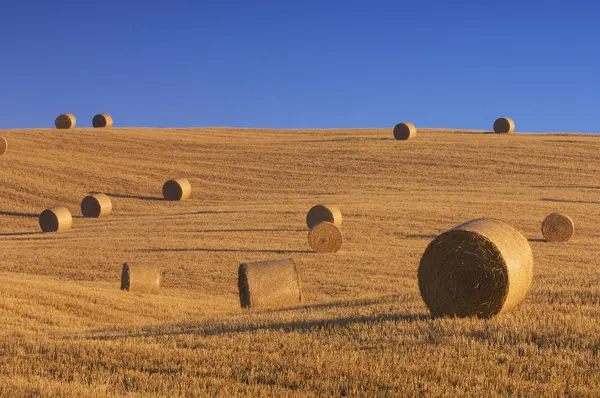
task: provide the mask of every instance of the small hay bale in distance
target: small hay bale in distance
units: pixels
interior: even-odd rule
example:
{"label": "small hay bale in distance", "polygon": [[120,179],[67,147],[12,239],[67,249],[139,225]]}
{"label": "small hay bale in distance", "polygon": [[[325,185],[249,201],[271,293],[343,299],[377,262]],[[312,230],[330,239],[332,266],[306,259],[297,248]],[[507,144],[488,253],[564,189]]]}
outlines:
{"label": "small hay bale in distance", "polygon": [[121,282],[121,290],[138,293],[159,294],[160,287],[162,278],[158,267],[154,265],[134,263],[125,262],[122,267]]}
{"label": "small hay bale in distance", "polygon": [[39,224],[43,232],[59,232],[67,230],[71,228],[72,224],[72,216],[69,210],[65,207],[60,206],[44,210],[39,217]]}
{"label": "small hay bale in distance", "polygon": [[302,289],[297,267],[292,259],[283,259],[279,260],[271,260],[256,262],[244,263],[240,264],[238,272],[238,284],[241,308],[256,308],[290,306],[299,304],[302,300]]}
{"label": "small hay bale in distance", "polygon": [[567,242],[572,236],[574,232],[574,222],[570,217],[559,213],[551,213],[543,220],[541,229],[544,237],[548,242]]}
{"label": "small hay bale in distance", "polygon": [[76,119],[74,115],[69,113],[65,114],[62,114],[57,117],[55,121],[55,125],[57,129],[70,129],[75,128],[76,124]]}
{"label": "small hay bale in distance", "polygon": [[81,203],[81,212],[84,217],[89,218],[97,218],[109,215],[112,211],[112,203],[109,197],[104,194],[100,193],[86,196]]}
{"label": "small hay bale in distance", "polygon": [[172,179],[165,182],[162,189],[164,199],[171,201],[177,201],[184,200],[190,197],[191,193],[191,186],[189,182],[186,178],[175,178],[177,179]]}
{"label": "small hay bale in distance", "polygon": [[418,271],[418,279],[421,296],[429,309],[434,316],[471,317],[489,318],[516,307],[526,298],[531,286],[533,275],[533,261],[532,252],[527,239],[515,228],[501,221],[493,219],[476,219],[453,228],[434,239],[428,246],[421,259]]}
{"label": "small hay bale in distance", "polygon": [[397,140],[407,140],[415,137],[417,132],[416,128],[413,123],[407,122],[403,122],[396,125],[393,130],[394,138]]}
{"label": "small hay bale in distance", "polygon": [[94,116],[92,120],[92,124],[94,128],[108,128],[112,127],[113,123],[113,120],[111,116],[107,114],[98,114]]}
{"label": "small hay bale in distance", "polygon": [[308,212],[306,218],[306,222],[309,229],[313,228],[315,226],[320,223],[325,221],[333,223],[339,227],[342,225],[342,216],[341,212],[338,207],[333,205],[327,204],[319,204],[312,207]]}
{"label": "small hay bale in distance", "polygon": [[4,137],[0,137],[0,155],[3,155],[8,149],[8,142]]}
{"label": "small hay bale in distance", "polygon": [[514,131],[515,125],[513,120],[509,118],[503,117],[501,118],[496,119],[493,125],[494,132],[500,134],[504,134],[513,133]]}
{"label": "small hay bale in distance", "polygon": [[335,253],[339,251],[342,245],[343,239],[340,228],[330,222],[321,222],[314,227],[309,231],[308,238],[309,245],[314,252],[319,253]]}

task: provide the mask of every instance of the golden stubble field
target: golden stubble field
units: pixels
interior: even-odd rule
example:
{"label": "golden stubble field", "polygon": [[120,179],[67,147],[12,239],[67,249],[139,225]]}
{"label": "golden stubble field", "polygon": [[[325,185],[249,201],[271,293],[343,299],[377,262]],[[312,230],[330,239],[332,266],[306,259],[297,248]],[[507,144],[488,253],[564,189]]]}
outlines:
{"label": "golden stubble field", "polygon": [[[9,151],[0,158],[0,325],[0,396],[246,396],[561,395],[589,396],[597,394],[600,375],[600,136],[549,134],[494,135],[479,131],[420,129],[414,141],[394,141],[390,129],[333,130],[189,129],[45,129],[0,131],[9,140]],[[535,260],[534,283],[528,299],[516,310],[493,319],[431,319],[419,295],[416,275],[419,259],[430,240],[451,227],[478,217],[496,217],[520,229],[530,240]],[[237,288],[237,270],[239,262],[292,257],[300,268],[305,301],[301,307],[247,311],[240,309]],[[344,245],[338,254],[317,255],[308,250],[305,214],[312,205],[322,202],[336,203],[343,212]],[[36,217],[44,209],[62,203],[78,217],[80,200],[91,191],[111,194],[113,214],[104,220],[74,219],[73,228],[65,233],[41,234]],[[164,270],[163,288],[159,296],[133,294],[119,291],[121,264],[126,261],[152,262]],[[539,226],[546,215],[555,210],[571,215],[577,224],[574,238],[564,245],[543,242]],[[192,198],[183,202],[160,201],[162,182],[177,176],[187,177],[193,185]]]}

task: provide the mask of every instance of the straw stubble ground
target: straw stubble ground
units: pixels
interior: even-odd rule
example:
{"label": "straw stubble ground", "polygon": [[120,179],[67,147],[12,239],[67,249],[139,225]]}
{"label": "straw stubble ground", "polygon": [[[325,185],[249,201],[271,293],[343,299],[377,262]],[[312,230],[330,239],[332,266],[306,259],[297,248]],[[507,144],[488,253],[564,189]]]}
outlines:
{"label": "straw stubble ground", "polygon": [[[2,131],[12,147],[0,160],[3,193],[0,197],[0,356],[0,395],[86,396],[139,395],[281,395],[285,396],[338,395],[391,396],[410,394],[573,394],[592,395],[600,383],[600,270],[597,258],[600,251],[600,137],[573,135],[497,135],[463,131],[419,129],[418,139],[407,142],[394,141],[391,129],[363,130],[270,131],[208,128],[202,129],[80,129],[65,131],[47,129]],[[418,292],[417,269],[420,257],[432,237],[454,226],[479,217],[496,217],[520,229],[531,241],[535,263],[533,290],[522,306],[494,319],[430,319]],[[236,287],[239,262],[293,257],[300,269],[305,303],[299,308],[241,311]],[[336,203],[344,215],[344,245],[338,254],[315,255],[307,245],[306,211],[316,203]],[[36,217],[42,209],[63,203],[78,217],[80,200],[90,192],[110,193],[114,208],[111,216],[101,219],[74,218],[72,230],[56,234],[41,234]],[[160,296],[119,292],[121,266],[124,261],[155,262],[165,271]],[[553,210],[569,214],[577,224],[576,234],[566,245],[541,242],[540,221]],[[185,175],[194,186],[191,198],[183,202],[160,201],[163,181]]]}

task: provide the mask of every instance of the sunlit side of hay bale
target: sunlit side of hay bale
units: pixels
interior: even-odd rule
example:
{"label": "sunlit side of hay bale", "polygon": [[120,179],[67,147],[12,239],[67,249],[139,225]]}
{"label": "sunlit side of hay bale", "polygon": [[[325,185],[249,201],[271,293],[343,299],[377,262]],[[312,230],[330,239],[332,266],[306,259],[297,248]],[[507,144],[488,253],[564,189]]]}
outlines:
{"label": "sunlit side of hay bale", "polygon": [[145,264],[131,263],[125,262],[122,267],[121,280],[121,290],[126,290],[130,292],[154,294],[159,294],[160,287],[162,279],[158,266]]}
{"label": "sunlit side of hay bale", "polygon": [[39,224],[43,232],[59,232],[67,230],[71,228],[72,224],[72,216],[69,210],[65,207],[52,207],[54,208],[47,209],[42,212],[39,217]]}
{"label": "sunlit side of hay bale", "polygon": [[280,260],[272,260],[240,264],[238,272],[238,284],[241,308],[247,308],[278,307],[296,305],[302,301],[302,292],[300,280],[297,267],[292,259],[284,259]]}
{"label": "sunlit side of hay bale", "polygon": [[569,216],[558,213],[551,213],[543,220],[541,230],[545,239],[550,242],[567,242],[572,236],[574,232],[574,222]]}
{"label": "sunlit side of hay bale", "polygon": [[112,212],[112,203],[109,197],[104,194],[100,193],[86,196],[81,203],[81,211],[83,216],[89,218],[97,218],[107,216]]}
{"label": "sunlit side of hay bale", "polygon": [[164,200],[175,201],[184,200],[190,197],[192,190],[191,185],[186,178],[175,178],[177,179],[172,179],[165,182],[162,189]]}
{"label": "sunlit side of hay bale", "polygon": [[107,114],[98,114],[94,116],[92,120],[92,124],[94,128],[108,128],[112,127],[113,123],[113,120],[111,116]]}
{"label": "sunlit side of hay bale", "polygon": [[3,155],[8,149],[8,142],[4,137],[0,137],[0,155]]}
{"label": "sunlit side of hay bale", "polygon": [[309,231],[308,238],[309,245],[314,252],[319,253],[335,253],[339,251],[342,245],[343,239],[341,231],[335,224],[328,222],[321,222],[315,226]]}

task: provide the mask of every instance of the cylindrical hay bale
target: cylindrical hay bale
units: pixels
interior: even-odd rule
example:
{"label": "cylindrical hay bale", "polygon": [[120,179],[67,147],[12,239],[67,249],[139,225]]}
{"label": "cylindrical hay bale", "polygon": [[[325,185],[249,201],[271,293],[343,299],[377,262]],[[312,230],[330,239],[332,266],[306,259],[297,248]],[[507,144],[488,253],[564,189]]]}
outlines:
{"label": "cylindrical hay bale", "polygon": [[238,274],[238,283],[241,308],[250,308],[273,307],[299,304],[302,300],[301,284],[296,265],[292,259],[283,259],[281,260],[272,260],[240,264]]}
{"label": "cylindrical hay bale", "polygon": [[184,200],[190,197],[191,193],[191,186],[189,182],[186,178],[175,178],[177,179],[172,179],[165,182],[162,189],[164,199],[174,201],[180,200]]}
{"label": "cylindrical hay bale", "polygon": [[158,294],[160,289],[161,279],[161,275],[157,266],[145,264],[138,264],[124,263],[122,267],[121,282],[121,290],[126,290],[130,292],[141,293]]}
{"label": "cylindrical hay bale", "polygon": [[57,129],[68,129],[75,128],[76,123],[76,119],[74,115],[69,113],[67,114],[62,114],[57,117],[55,121],[55,125]]}
{"label": "cylindrical hay bale", "polygon": [[112,127],[113,123],[113,120],[111,116],[107,114],[98,114],[93,117],[92,124],[94,128],[108,128]]}
{"label": "cylindrical hay bale", "polygon": [[97,218],[109,215],[112,211],[112,203],[110,199],[107,195],[100,193],[86,196],[81,203],[81,211],[83,216],[91,218]]}
{"label": "cylindrical hay bale", "polygon": [[542,233],[545,239],[550,242],[566,242],[571,238],[574,232],[574,222],[570,217],[559,213],[551,213],[542,221]]}
{"label": "cylindrical hay bale", "polygon": [[493,219],[477,219],[456,227],[440,235],[429,244],[422,257],[418,271],[418,278],[421,295],[426,305],[434,316],[444,316],[489,318],[513,308],[522,302],[528,294],[533,279],[533,261],[532,252],[527,239],[515,228],[501,221]]}
{"label": "cylindrical hay bale", "polygon": [[342,245],[343,240],[341,230],[335,224],[328,222],[321,222],[309,231],[308,238],[309,245],[314,252],[319,253],[335,253],[339,251]]}
{"label": "cylindrical hay bale", "polygon": [[3,137],[0,137],[0,155],[2,155],[6,152],[8,148],[8,144],[7,140]]}
{"label": "cylindrical hay bale", "polygon": [[39,223],[41,228],[43,232],[60,232],[71,228],[72,224],[72,217],[70,211],[65,207],[55,207],[53,208],[47,209],[42,212],[39,217]]}
{"label": "cylindrical hay bale", "polygon": [[498,118],[494,123],[493,128],[495,133],[504,134],[510,133],[514,132],[514,129],[515,125],[513,120],[512,119],[503,117],[504,118]]}
{"label": "cylindrical hay bale", "polygon": [[313,228],[315,226],[320,223],[325,221],[333,223],[339,227],[342,225],[342,216],[341,212],[337,206],[326,204],[319,204],[312,207],[307,214],[306,218],[306,222],[309,229]]}
{"label": "cylindrical hay bale", "polygon": [[396,140],[407,140],[416,136],[417,130],[413,123],[407,122],[399,123],[394,127],[393,133]]}

